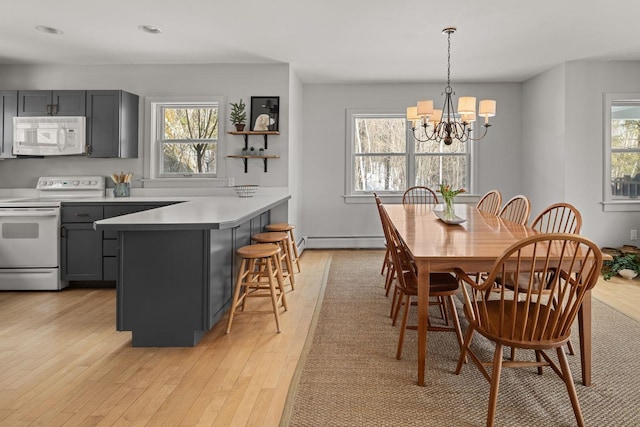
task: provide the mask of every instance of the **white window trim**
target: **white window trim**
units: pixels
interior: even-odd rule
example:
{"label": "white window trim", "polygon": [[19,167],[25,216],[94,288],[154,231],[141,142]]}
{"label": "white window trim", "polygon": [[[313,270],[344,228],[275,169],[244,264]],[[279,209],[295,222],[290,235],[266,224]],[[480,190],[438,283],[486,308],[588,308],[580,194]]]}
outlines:
{"label": "white window trim", "polygon": [[[362,115],[370,117],[378,115],[382,117],[406,117],[406,112],[395,109],[346,109],[346,132],[345,185],[343,198],[346,204],[374,203],[374,200],[372,196],[373,192],[354,192],[353,172],[354,123],[357,116]],[[478,198],[474,195],[478,174],[476,141],[468,141],[468,153],[467,172],[470,184],[467,194],[458,196],[462,203],[467,199],[470,203]],[[375,191],[385,203],[398,203],[402,201],[403,191],[393,191],[389,192],[383,191]],[[408,158],[414,159],[414,144],[408,144],[406,154]],[[415,165],[411,162],[407,162],[408,173],[410,177],[415,177]],[[413,137],[408,130],[407,140]]]}
{"label": "white window trim", "polygon": [[[226,144],[226,97],[218,96],[172,96],[170,97],[146,97],[145,102],[145,133],[143,155],[144,159],[143,168],[143,186],[148,187],[160,187],[178,183],[183,187],[187,182],[197,186],[209,183],[217,183],[224,185],[227,181],[225,172]],[[156,144],[158,128],[157,113],[157,107],[166,104],[188,104],[199,105],[212,102],[218,103],[218,128],[216,176],[191,176],[175,177],[159,176],[158,170],[160,149]]]}
{"label": "white window trim", "polygon": [[621,200],[612,198],[610,189],[611,183],[611,107],[614,102],[621,101],[636,101],[640,104],[640,93],[604,93],[604,104],[603,149],[603,159],[604,163],[603,170],[603,197],[602,199],[603,211],[609,212],[640,211],[640,199],[634,199]]}

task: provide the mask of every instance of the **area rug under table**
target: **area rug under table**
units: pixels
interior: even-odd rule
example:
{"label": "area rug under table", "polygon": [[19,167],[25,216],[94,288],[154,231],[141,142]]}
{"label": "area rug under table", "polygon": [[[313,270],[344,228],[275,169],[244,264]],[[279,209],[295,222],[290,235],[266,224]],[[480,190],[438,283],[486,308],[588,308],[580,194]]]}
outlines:
{"label": "area rug under table", "polygon": [[[465,365],[460,375],[453,374],[459,350],[454,334],[446,332],[430,332],[428,338],[426,387],[417,387],[417,341],[415,331],[407,330],[402,361],[395,359],[399,327],[393,327],[389,318],[390,298],[384,296],[384,277],[379,274],[384,251],[370,250],[348,250],[334,253],[315,328],[307,342],[306,356],[301,360],[291,388],[281,426],[477,426],[485,424],[489,389],[489,384],[471,362]],[[580,383],[580,354],[568,357],[586,424],[593,426],[640,426],[640,388],[636,385],[640,367],[640,324],[594,299],[593,306],[593,386],[585,387]],[[566,389],[561,379],[548,367],[541,377],[533,370],[503,369],[495,425],[516,426],[574,426],[575,420]],[[482,359],[491,360],[493,346],[477,334],[473,346]],[[519,358],[533,358],[531,353],[519,351]],[[578,338],[575,330],[573,337],[576,348]],[[463,318],[461,304],[457,310]]]}

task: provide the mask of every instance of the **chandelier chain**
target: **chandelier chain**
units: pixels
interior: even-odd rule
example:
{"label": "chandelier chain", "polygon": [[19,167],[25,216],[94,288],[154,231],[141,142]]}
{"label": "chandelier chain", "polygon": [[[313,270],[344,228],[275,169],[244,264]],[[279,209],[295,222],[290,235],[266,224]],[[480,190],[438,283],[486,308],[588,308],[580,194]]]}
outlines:
{"label": "chandelier chain", "polygon": [[448,32],[448,41],[447,62],[447,88],[450,88],[450,80],[451,60],[451,41],[450,43],[451,37],[451,32]]}

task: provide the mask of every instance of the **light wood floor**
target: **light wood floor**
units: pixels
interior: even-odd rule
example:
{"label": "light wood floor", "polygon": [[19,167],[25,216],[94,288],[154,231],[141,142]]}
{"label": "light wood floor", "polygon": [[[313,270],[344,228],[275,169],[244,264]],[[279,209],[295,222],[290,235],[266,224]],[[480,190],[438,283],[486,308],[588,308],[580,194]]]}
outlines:
{"label": "light wood floor", "polygon": [[[276,334],[272,315],[240,316],[235,321],[230,335],[224,335],[226,316],[195,348],[131,348],[129,332],[115,332],[115,291],[111,289],[69,289],[59,292],[0,292],[0,426],[42,425],[53,426],[165,425],[170,426],[278,426],[290,383],[303,348],[325,272],[333,251],[307,251],[301,256],[303,273],[296,275],[296,290],[287,294],[290,310],[281,316],[283,333]],[[640,282],[613,278],[610,282],[601,281],[593,292],[596,297],[640,320]]]}

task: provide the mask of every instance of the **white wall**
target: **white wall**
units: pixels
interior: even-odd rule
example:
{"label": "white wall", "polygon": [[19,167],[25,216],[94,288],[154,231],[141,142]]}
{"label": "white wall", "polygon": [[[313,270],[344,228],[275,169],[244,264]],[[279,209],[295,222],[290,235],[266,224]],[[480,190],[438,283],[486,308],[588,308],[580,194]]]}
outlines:
{"label": "white wall", "polygon": [[567,172],[566,187],[567,200],[577,206],[583,215],[584,233],[602,246],[618,247],[624,244],[640,245],[638,241],[630,241],[630,229],[640,230],[640,204],[636,205],[636,212],[604,212],[601,203],[603,199],[604,143],[604,93],[609,92],[640,92],[640,62],[609,62],[581,61],[567,63],[566,88],[566,149],[567,157],[566,168]]}
{"label": "white wall", "polygon": [[[406,106],[414,104],[420,99],[433,99],[439,104],[444,87],[440,84],[382,84],[378,85],[304,85],[304,131],[302,187],[305,191],[302,215],[304,222],[304,235],[310,238],[309,247],[350,247],[365,246],[382,235],[379,218],[372,198],[370,204],[345,204],[343,196],[345,187],[346,109],[384,109],[404,113]],[[470,94],[481,98],[492,98],[498,100],[497,115],[487,137],[477,143],[479,172],[476,189],[479,194],[494,188],[500,189],[507,198],[521,192],[521,132],[522,111],[521,84],[502,84],[453,84],[457,96]]]}
{"label": "white wall", "polygon": [[288,187],[292,195],[292,199],[289,202],[288,220],[290,224],[295,224],[297,228],[295,235],[299,243],[303,235],[302,230],[304,230],[304,219],[302,216],[302,205],[304,201],[304,193],[302,187],[303,143],[304,134],[303,131],[303,85],[293,70],[290,70],[289,93],[289,127],[288,152],[289,156],[288,167]]}
{"label": "white wall", "polygon": [[603,199],[604,141],[603,125],[604,119],[604,93],[609,92],[640,92],[640,62],[612,62],[576,61],[567,63],[541,74],[524,83],[523,96],[523,113],[525,118],[523,136],[523,190],[532,200],[532,217],[546,206],[554,202],[569,202],[579,209],[583,218],[583,234],[602,246],[618,247],[624,244],[638,245],[637,241],[630,241],[630,229],[640,229],[640,203],[636,212],[604,212],[601,203]]}
{"label": "white wall", "polygon": [[523,159],[522,166],[523,170],[522,193],[528,197],[532,203],[531,214],[531,220],[543,209],[550,204],[566,200],[565,195],[566,188],[565,153],[565,64],[537,76],[526,82],[523,87],[523,134],[522,151]]}
{"label": "white wall", "polygon": [[[140,126],[139,159],[97,159],[78,157],[31,159],[12,159],[0,161],[0,188],[34,188],[38,176],[75,174],[80,175],[96,174],[107,176],[116,171],[131,171],[135,175],[134,186],[141,186],[138,180],[143,174],[144,137],[143,126],[145,97],[166,96],[189,96],[216,95],[225,97],[228,118],[228,103],[242,98],[249,105],[251,96],[280,96],[280,136],[269,137],[269,153],[280,155],[281,159],[269,160],[268,173],[264,173],[262,160],[249,160],[249,172],[245,175],[242,160],[225,158],[225,175],[234,177],[236,184],[253,183],[270,187],[287,187],[289,179],[288,169],[289,157],[289,66],[285,64],[279,65],[207,64],[203,65],[132,65],[110,66],[16,66],[0,65],[0,88],[7,90],[18,89],[120,89],[140,95]],[[221,155],[239,154],[243,144],[242,137],[223,134],[227,145],[221,149]],[[262,147],[262,137],[253,137],[250,142]],[[223,125],[223,131],[232,129],[227,119]]]}

